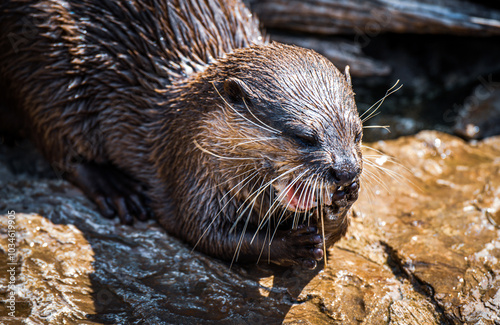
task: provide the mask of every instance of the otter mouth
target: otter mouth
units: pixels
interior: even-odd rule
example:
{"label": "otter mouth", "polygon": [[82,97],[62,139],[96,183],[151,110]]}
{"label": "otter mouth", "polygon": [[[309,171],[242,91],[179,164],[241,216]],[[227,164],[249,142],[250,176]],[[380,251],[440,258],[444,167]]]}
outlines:
{"label": "otter mouth", "polygon": [[313,189],[301,182],[297,182],[288,186],[285,194],[283,198],[284,200],[284,204],[288,210],[295,211],[307,211],[319,205],[316,199],[317,196],[314,189]]}
{"label": "otter mouth", "polygon": [[276,185],[274,186],[278,193],[278,198],[286,209],[293,212],[306,212],[320,205],[331,206],[335,205],[340,207],[346,205],[351,201],[356,198],[359,187],[358,181],[354,181],[348,185],[344,186],[333,186],[329,188],[316,188],[300,181],[286,184]]}

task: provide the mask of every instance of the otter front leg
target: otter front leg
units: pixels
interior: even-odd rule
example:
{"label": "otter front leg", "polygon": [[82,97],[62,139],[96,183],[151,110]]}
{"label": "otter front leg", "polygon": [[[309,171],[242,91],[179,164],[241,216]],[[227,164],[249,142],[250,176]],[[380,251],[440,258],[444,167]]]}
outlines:
{"label": "otter front leg", "polygon": [[287,266],[285,265],[301,264],[304,268],[313,269],[317,266],[317,262],[323,258],[323,239],[315,226],[299,225],[296,230],[279,231],[271,243],[270,250],[271,261],[277,264]]}
{"label": "otter front leg", "polygon": [[82,190],[86,196],[96,203],[102,215],[107,218],[113,218],[118,216],[122,224],[132,224],[134,216],[142,221],[148,219],[150,215],[147,205],[148,198],[144,196],[142,186],[129,176],[110,164],[84,163],[77,163],[68,171],[64,173],[64,177]]}

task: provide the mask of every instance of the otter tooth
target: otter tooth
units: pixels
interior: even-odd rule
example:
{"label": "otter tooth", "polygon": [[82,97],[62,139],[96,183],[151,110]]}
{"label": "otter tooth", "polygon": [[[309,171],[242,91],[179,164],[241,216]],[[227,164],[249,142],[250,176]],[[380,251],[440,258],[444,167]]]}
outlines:
{"label": "otter tooth", "polygon": [[329,193],[326,193],[324,196],[323,200],[324,200],[323,204],[327,206],[330,206],[332,203],[332,198],[333,192]]}

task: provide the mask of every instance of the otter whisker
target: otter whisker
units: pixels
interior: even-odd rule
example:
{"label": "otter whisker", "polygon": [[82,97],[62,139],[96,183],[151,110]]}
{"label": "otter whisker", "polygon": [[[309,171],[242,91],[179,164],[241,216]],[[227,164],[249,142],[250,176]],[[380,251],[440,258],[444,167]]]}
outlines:
{"label": "otter whisker", "polygon": [[[368,159],[363,159],[363,163],[364,162],[368,164],[371,163],[377,165],[374,167],[379,167],[386,168],[381,166],[381,163],[377,162],[377,160],[382,159],[383,159],[384,162],[388,162],[401,168],[405,171],[411,174],[413,174],[411,170],[407,167],[399,162],[395,159],[391,157],[384,154],[382,155],[366,155],[366,158],[374,159],[375,161],[372,161]],[[395,173],[397,172],[390,170]],[[404,178],[401,174],[400,176]]]}
{"label": "otter whisker", "polygon": [[[276,210],[279,206],[280,201],[284,198],[287,192],[308,172],[306,171],[305,171],[293,179],[281,192],[270,207],[264,216],[264,218],[270,218],[271,216]],[[289,201],[286,206],[285,212],[289,206],[291,202]],[[281,217],[279,221],[278,222],[278,226],[281,222]]]}
{"label": "otter whisker", "polygon": [[[366,111],[364,113],[360,115],[361,120],[362,118],[362,123],[366,122],[368,120],[373,117],[373,116],[377,111],[383,103],[387,97],[396,92],[404,85],[400,85],[397,89],[394,89],[399,82],[399,78],[394,85],[386,91],[386,94],[380,99],[376,102]],[[370,112],[375,105],[377,105],[374,110]],[[370,113],[369,115],[365,117],[365,116],[369,111]]]}
{"label": "otter whisker", "polygon": [[276,137],[254,137],[251,135],[246,136],[248,137],[240,137],[224,138],[224,140],[233,140],[231,141],[240,140],[244,140],[246,141],[241,143],[260,141],[269,140],[274,140],[278,138]]}
{"label": "otter whisker", "polygon": [[[316,205],[317,209],[321,209],[322,207],[322,191],[323,179],[319,176],[321,175],[317,175],[316,178],[315,183],[313,188],[316,196]],[[308,226],[309,224],[309,218],[308,220]],[[319,181],[319,185],[318,183]]]}
{"label": "otter whisker", "polygon": [[197,148],[204,152],[213,156],[221,159],[236,160],[263,160],[263,158],[249,157],[226,157],[218,155],[212,152],[207,149],[203,148],[196,140],[193,140],[193,142]]}
{"label": "otter whisker", "polygon": [[373,207],[373,202],[375,201],[375,197],[376,193],[374,191],[373,179],[370,178],[370,177],[372,173],[369,171],[365,169],[362,175],[361,176],[362,181],[363,179],[363,183],[367,184],[367,186],[361,188],[360,191],[366,191],[367,194],[370,207]]}
{"label": "otter whisker", "polygon": [[[320,212],[321,228],[323,241],[323,245],[324,263],[326,267],[327,265],[327,253],[326,246],[325,229],[324,224],[323,207],[318,205],[318,209]],[[324,185],[323,183],[324,181],[322,179],[321,189],[320,187],[321,196],[322,198],[323,186]]]}
{"label": "otter whisker", "polygon": [[[250,175],[246,177],[235,185],[228,191],[224,194],[220,200],[222,202],[226,196],[227,196],[236,188],[240,186],[242,187],[228,200],[230,201],[250,182],[257,173],[258,175],[258,170],[256,170]],[[223,206],[223,208],[228,204],[226,203],[227,204]],[[244,181],[247,180],[246,182]],[[245,182],[244,184],[242,183]]]}
{"label": "otter whisker", "polygon": [[[270,251],[269,247],[265,244],[267,238],[270,238],[271,220],[273,219],[269,219],[267,223],[268,223],[266,234],[264,238],[264,239],[261,250],[259,254],[258,261],[260,261],[260,260],[265,248],[268,247],[268,263],[270,263]],[[265,195],[261,195],[261,202],[259,211],[259,215],[262,215],[263,202],[264,202]],[[272,202],[272,198],[274,194],[273,191],[274,191],[272,186],[270,186],[269,195],[269,202]]]}
{"label": "otter whisker", "polygon": [[[235,193],[224,205],[219,211],[215,217],[212,220],[203,232],[200,237],[195,244],[193,248],[193,250],[195,249],[201,240],[205,235],[211,227],[220,214],[224,211],[225,208],[239,192],[241,189]],[[252,176],[252,177],[248,182],[252,180],[255,175]],[[240,184],[241,182],[236,185],[236,186]],[[229,191],[226,194],[231,192]]]}
{"label": "otter whisker", "polygon": [[[365,172],[364,178],[369,185],[371,185],[373,180],[382,186],[387,193],[392,194],[389,188],[386,183],[382,178],[382,175],[387,175],[392,179],[397,182],[403,182],[408,183],[414,187],[420,189],[418,185],[414,184],[412,181],[400,174],[394,171],[384,167],[382,167],[375,163],[369,161],[365,161],[365,164],[369,167],[373,167],[373,170],[365,169],[364,174]],[[375,196],[374,190],[374,186],[368,186],[371,196],[369,195],[370,205],[373,205],[374,196]],[[401,166],[405,169],[407,167]],[[371,179],[366,177],[371,177]]]}
{"label": "otter whisker", "polygon": [[[297,228],[296,223],[298,211],[298,209],[295,209],[293,216],[292,229],[296,229]],[[304,195],[305,189],[307,188],[306,186],[302,186],[300,190],[300,194],[299,195],[298,200],[299,204],[301,202]],[[296,195],[296,193],[293,194]],[[308,179],[307,182],[309,181]]]}
{"label": "otter whisker", "polygon": [[[364,163],[369,166],[376,168],[376,170],[380,171],[386,174],[394,180],[399,181],[403,180],[405,181],[409,181],[408,179],[401,174],[395,171],[388,168],[382,166],[375,162],[367,160],[364,160]],[[405,170],[411,173],[406,167],[402,166],[404,168],[408,170]],[[394,162],[393,162],[391,163],[398,164]]]}
{"label": "otter whisker", "polygon": [[[242,207],[246,208],[239,214],[244,214],[252,206],[253,206],[256,200],[262,193],[265,190],[270,186],[272,189],[272,182],[273,182],[283,177],[297,169],[303,166],[299,165],[287,171],[275,178],[268,182],[263,186],[256,190],[256,192],[252,192],[247,198],[240,206],[237,211],[238,213]],[[264,216],[259,224],[253,237],[252,236],[251,244],[255,238],[255,237],[268,217],[268,214],[271,208],[276,205],[275,210],[277,207],[276,203],[280,200],[276,199],[268,210],[268,211]],[[250,198],[251,200],[251,204],[245,204]],[[288,186],[294,186],[292,184]],[[278,222],[278,226],[279,224],[281,222]]]}
{"label": "otter whisker", "polygon": [[363,126],[363,129],[383,129],[389,132],[390,134],[391,130],[390,132],[390,126],[388,125],[371,125],[367,126]]}
{"label": "otter whisker", "polygon": [[239,112],[221,95],[214,82],[212,82],[212,84],[215,90],[224,103],[234,112],[243,119],[253,125],[257,127],[272,133],[276,133],[278,134],[282,132],[280,132],[276,131],[271,128],[266,127],[268,126],[263,126],[256,123],[252,121]]}
{"label": "otter whisker", "polygon": [[[294,180],[288,184],[278,196],[277,198],[274,198],[273,202],[266,213],[263,217],[257,228],[256,232],[253,238],[252,239],[252,243],[260,229],[261,229],[263,224],[269,219],[271,219],[270,217],[278,207],[280,202],[284,195],[298,180],[305,172],[300,175],[294,178]],[[269,245],[271,244],[273,238],[278,226],[281,222],[282,218],[287,211],[287,210],[290,203],[289,201],[284,210],[276,224],[275,230],[272,237],[270,238]],[[272,213],[269,212],[272,210]]]}
{"label": "otter whisker", "polygon": [[[399,167],[413,176],[413,172],[407,167],[399,162],[394,158],[377,149],[364,145],[362,145],[362,149],[363,148],[374,151],[380,155],[363,155],[363,159],[363,161],[370,165],[370,162],[376,169],[383,169],[380,163],[372,161],[368,159],[364,159],[365,158],[375,158],[375,160],[379,160],[379,159],[383,158],[384,162],[386,161]],[[387,173],[392,172],[395,176],[399,178],[399,180],[409,181],[408,178],[394,171],[389,169],[382,170]],[[410,181],[414,186],[418,188],[418,186]]]}
{"label": "otter whisker", "polygon": [[364,172],[369,175],[375,180],[376,180],[378,184],[380,184],[389,194],[390,192],[390,191],[388,187],[385,183],[381,178],[380,176],[373,172],[369,170],[365,169],[365,171]]}
{"label": "otter whisker", "polygon": [[[233,258],[231,262],[230,267],[231,267],[234,262],[238,260],[239,255],[246,231],[247,228],[250,220],[250,214],[251,214],[254,207],[256,201],[254,201],[249,211],[249,215],[248,216],[241,232],[240,238],[239,238]],[[233,225],[232,229],[230,231],[231,234],[233,228],[237,226],[236,225],[242,217],[243,213],[242,212]],[[264,181],[264,178],[261,183],[261,185]],[[255,183],[254,186],[256,185]]]}
{"label": "otter whisker", "polygon": [[[234,230],[237,224],[242,218],[243,216],[246,212],[248,210],[252,211],[255,204],[256,200],[254,200],[247,205],[245,205],[245,209],[241,210],[241,212],[240,209],[242,205],[238,208],[239,213],[229,232],[235,231]],[[250,192],[254,191],[253,190],[257,184],[258,183],[254,183],[254,184],[249,191]],[[262,184],[265,180],[263,178],[260,186],[262,186]]]}
{"label": "otter whisker", "polygon": [[384,154],[383,152],[379,150],[372,147],[368,146],[364,144],[362,144],[361,147],[367,149],[374,151],[380,154]]}
{"label": "otter whisker", "polygon": [[[320,213],[320,217],[322,216],[323,210],[323,206],[321,205],[323,202],[323,194],[324,188],[323,190],[324,180],[322,179],[321,178],[320,183],[318,188],[317,197],[317,204],[318,208],[316,210],[316,214]],[[311,220],[308,220],[308,226],[310,221]]]}
{"label": "otter whisker", "polygon": [[[373,151],[382,156],[386,156],[390,159],[394,159],[382,151],[369,146],[363,144],[361,147],[362,148]],[[363,157],[375,157],[375,155],[365,155],[364,153]]]}
{"label": "otter whisker", "polygon": [[[253,169],[249,169],[249,170],[244,171],[239,174],[235,173],[237,174],[235,176],[231,177],[224,181],[213,186],[212,189],[219,188],[219,187],[228,183],[237,178],[240,178],[246,174],[247,174],[253,171],[251,170]],[[255,172],[254,170],[253,172]]]}
{"label": "otter whisker", "polygon": [[274,140],[277,138],[273,138],[267,137],[269,138],[260,138],[246,141],[242,142],[240,142],[234,145],[234,147],[240,146],[252,143],[264,141],[270,140]]}
{"label": "otter whisker", "polygon": [[248,200],[255,200],[262,192],[266,190],[268,186],[272,185],[272,183],[300,168],[304,165],[301,164],[289,170],[274,178],[269,181],[264,185],[261,188],[257,189],[256,193],[251,193],[247,198],[242,204],[240,207],[244,205]]}
{"label": "otter whisker", "polygon": [[367,186],[366,188],[373,192],[373,181],[378,181],[373,177],[374,173],[373,172],[367,169],[366,168],[363,172],[363,173],[360,178],[363,179],[363,182],[371,186]]}
{"label": "otter whisker", "polygon": [[262,121],[255,115],[254,114],[250,109],[245,100],[245,98],[243,98],[243,101],[245,106],[251,115],[258,121],[266,128],[272,131],[277,134],[281,134],[281,131],[278,130],[268,125]]}
{"label": "otter whisker", "polygon": [[[275,211],[278,207],[279,202],[283,199],[286,194],[290,189],[290,188],[294,186],[298,180],[304,176],[307,172],[308,171],[305,171],[293,179],[293,181],[288,184],[285,188],[278,196],[273,203],[273,205],[269,208],[264,217],[265,218],[270,218],[271,216]],[[282,219],[286,213],[287,210],[290,204],[290,202],[288,202],[286,206],[277,223],[278,226],[281,223]],[[275,230],[276,231],[274,231],[269,243],[270,246],[273,240],[277,230],[277,226]],[[259,227],[260,229],[260,224]]]}
{"label": "otter whisker", "polygon": [[[317,174],[315,184],[314,186],[316,198],[316,210],[318,209],[322,209],[324,202],[322,195],[323,193],[323,189],[322,187],[324,183],[324,179],[322,178],[321,174]],[[315,211],[311,211],[311,214],[307,222],[308,226],[311,222],[310,220],[313,215]]]}
{"label": "otter whisker", "polygon": [[[301,189],[301,192],[299,196],[298,201],[301,202],[303,198],[304,199],[311,198],[312,193],[311,190],[312,178],[309,178],[304,184]],[[294,212],[292,227],[293,229],[297,229],[299,222],[297,216],[299,212],[297,208]]]}
{"label": "otter whisker", "polygon": [[[310,178],[310,182],[307,183],[308,194],[307,192],[306,197],[307,198],[312,199],[314,194],[316,194],[316,207],[319,208],[319,203],[317,195],[317,184],[319,177],[317,174],[313,181],[313,178]],[[303,220],[302,220],[305,224],[306,220],[308,225],[310,224],[311,213],[311,210],[310,210],[303,214]],[[297,228],[299,223],[300,223],[300,220],[295,220],[295,215],[294,217],[293,228],[295,229]],[[314,182],[314,186],[312,185]]]}
{"label": "otter whisker", "polygon": [[[219,170],[220,174],[222,174],[226,172],[231,171],[231,173],[236,173],[241,169],[245,169],[249,167],[248,172],[256,168],[252,168],[249,166],[255,167],[257,166],[255,161],[250,161],[246,163],[242,163],[236,166],[224,167],[221,166]],[[235,170],[237,171],[232,171]]]}

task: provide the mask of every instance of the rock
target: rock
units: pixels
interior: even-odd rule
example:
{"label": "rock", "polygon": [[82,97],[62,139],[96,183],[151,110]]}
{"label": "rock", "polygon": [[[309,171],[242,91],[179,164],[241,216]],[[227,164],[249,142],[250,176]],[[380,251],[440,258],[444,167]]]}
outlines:
{"label": "rock", "polygon": [[454,132],[458,135],[468,140],[476,139],[480,139],[500,134],[500,83],[491,83],[491,82],[476,87],[470,96],[467,97],[463,105],[455,108],[458,112],[454,128]]}
{"label": "rock", "polygon": [[[125,226],[98,216],[95,207],[77,190],[66,182],[46,173],[20,177],[5,166],[0,166],[0,205],[3,215],[0,219],[0,299],[6,301],[12,288],[16,298],[15,318],[11,317],[3,304],[0,308],[0,321],[7,324],[19,322],[57,324],[67,323],[172,324],[298,324],[332,323],[337,324],[454,324],[465,323],[492,324],[500,322],[500,154],[500,137],[469,144],[458,138],[434,131],[426,131],[410,137],[370,144],[365,153],[365,167],[362,194],[353,211],[351,226],[347,236],[329,250],[327,265],[314,271],[257,266],[230,265],[199,253],[168,234],[153,222]],[[16,252],[15,287],[9,288],[8,241],[8,211],[15,211]]]}
{"label": "rock", "polygon": [[[500,230],[487,216],[487,211],[496,209],[500,190],[500,138],[493,138],[471,145],[451,136],[435,132],[424,132],[413,137],[403,138],[393,142],[381,142],[373,147],[387,155],[396,157],[401,164],[408,167],[413,176],[402,182],[399,175],[408,175],[401,166],[392,180],[386,180],[384,186],[376,179],[370,187],[373,196],[371,203],[360,201],[356,210],[364,217],[363,226],[371,226],[387,246],[395,266],[410,280],[416,290],[424,293],[445,319],[455,323],[482,321],[486,324],[500,321],[500,263]],[[380,164],[386,159],[377,158]]]}

